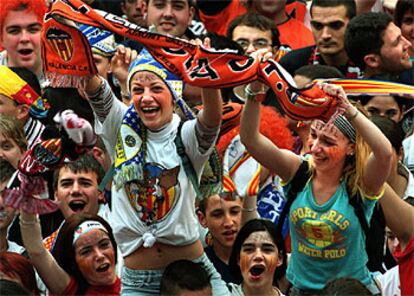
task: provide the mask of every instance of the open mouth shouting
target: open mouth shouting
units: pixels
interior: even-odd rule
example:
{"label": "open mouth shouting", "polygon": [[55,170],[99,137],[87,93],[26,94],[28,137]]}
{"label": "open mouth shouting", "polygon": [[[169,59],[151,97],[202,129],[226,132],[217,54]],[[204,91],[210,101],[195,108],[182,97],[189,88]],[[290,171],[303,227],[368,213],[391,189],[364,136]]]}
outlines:
{"label": "open mouth shouting", "polygon": [[81,200],[74,200],[69,203],[69,205],[70,209],[74,212],[77,213],[82,212],[85,208],[87,203],[85,201]]}
{"label": "open mouth shouting", "polygon": [[260,280],[263,274],[264,273],[266,268],[265,267],[263,264],[256,264],[251,267],[249,271],[250,277],[253,280]]}

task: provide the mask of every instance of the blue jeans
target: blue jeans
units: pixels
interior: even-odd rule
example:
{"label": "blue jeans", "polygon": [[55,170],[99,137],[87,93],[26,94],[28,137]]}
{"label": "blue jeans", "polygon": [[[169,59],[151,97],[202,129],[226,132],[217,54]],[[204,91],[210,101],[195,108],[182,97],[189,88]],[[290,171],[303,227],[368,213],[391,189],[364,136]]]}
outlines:
{"label": "blue jeans", "polygon": [[[163,270],[136,270],[130,269],[124,266],[122,271],[121,284],[121,296],[148,295],[160,295],[160,284],[163,272]],[[229,295],[229,291],[225,283],[221,278],[221,275],[216,270],[205,253],[202,256],[192,261],[196,263],[201,263],[209,275],[213,294],[214,296]]]}

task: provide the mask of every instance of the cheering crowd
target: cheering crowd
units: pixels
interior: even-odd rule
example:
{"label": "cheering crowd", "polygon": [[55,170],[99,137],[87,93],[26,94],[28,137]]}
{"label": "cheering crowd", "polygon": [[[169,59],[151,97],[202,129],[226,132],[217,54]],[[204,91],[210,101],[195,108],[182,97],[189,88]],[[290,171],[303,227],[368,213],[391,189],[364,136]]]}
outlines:
{"label": "cheering crowd", "polygon": [[[159,34],[179,44],[179,37],[198,53],[182,59],[187,68],[174,68],[152,44],[141,43],[120,33],[90,25],[81,17],[63,21],[64,13],[54,20],[71,26],[66,32],[57,25],[44,25],[54,17],[50,12],[66,5],[77,11],[77,0],[2,0],[0,5],[0,295],[414,295],[414,0],[83,0],[86,5],[79,9],[85,16],[94,9],[104,15],[107,11],[119,25],[133,23],[148,30],[148,40]],[[234,82],[224,66],[217,74],[207,53],[243,58],[244,63],[230,61]],[[261,75],[244,78],[246,68],[263,65]],[[197,84],[204,79],[223,80],[221,88]],[[196,62],[197,72],[181,73],[175,69],[190,69],[187,65]],[[185,48],[166,48],[164,51],[184,56]],[[264,77],[278,73],[278,82],[271,86]],[[74,63],[76,56],[83,56],[84,62]],[[74,39],[73,27],[83,38]],[[89,75],[79,73],[89,68]]]}

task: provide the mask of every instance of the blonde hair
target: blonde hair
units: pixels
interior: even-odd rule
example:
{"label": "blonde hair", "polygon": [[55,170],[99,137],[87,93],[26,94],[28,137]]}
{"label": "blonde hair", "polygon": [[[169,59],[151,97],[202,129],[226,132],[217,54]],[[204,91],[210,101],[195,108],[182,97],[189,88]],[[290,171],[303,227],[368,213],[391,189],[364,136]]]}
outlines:
{"label": "blonde hair", "polygon": [[[371,151],[369,146],[358,132],[356,132],[355,153],[352,155],[347,156],[344,166],[342,174],[346,184],[348,192],[351,193],[349,197],[353,197],[359,195],[362,199],[367,194],[364,190],[363,177],[366,164]],[[359,111],[361,115],[368,116],[365,110],[361,104],[357,103],[355,106]],[[313,175],[314,167],[312,157],[309,162],[309,169]]]}
{"label": "blonde hair", "polygon": [[26,151],[27,149],[27,140],[25,136],[23,126],[21,122],[15,118],[8,115],[2,114],[0,114],[0,133],[6,138],[12,139],[16,144],[22,151]]}

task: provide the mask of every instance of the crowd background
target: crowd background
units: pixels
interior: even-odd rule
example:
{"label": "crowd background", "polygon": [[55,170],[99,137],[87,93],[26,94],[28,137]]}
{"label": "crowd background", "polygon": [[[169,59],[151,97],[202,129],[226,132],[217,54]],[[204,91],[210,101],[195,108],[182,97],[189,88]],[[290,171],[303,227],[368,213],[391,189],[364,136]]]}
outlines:
{"label": "crowd background", "polygon": [[[79,29],[87,37],[98,73],[90,78],[84,88],[54,88],[43,73],[41,33],[45,14],[54,2],[49,0],[2,0],[0,8],[0,294],[11,295],[196,295],[414,295],[414,97],[396,92],[386,94],[347,96],[342,88],[325,82],[318,86],[335,99],[340,114],[327,123],[319,119],[300,121],[288,117],[272,89],[258,81],[223,89],[202,88],[185,83],[158,63],[140,43],[100,29],[80,24]],[[84,0],[92,8],[109,12],[158,33],[189,40],[206,48],[229,49],[262,61],[276,59],[299,89],[306,87],[316,79],[347,78],[386,81],[414,86],[414,0]],[[58,165],[51,165],[40,175],[46,182],[46,195],[40,198],[52,200],[58,210],[44,214],[29,201],[14,205],[10,200],[38,178],[29,164],[56,139],[60,138],[63,156]],[[222,191],[213,186],[201,197],[198,182],[203,183],[205,171],[219,169],[223,175]],[[57,155],[48,155],[50,162]]]}

